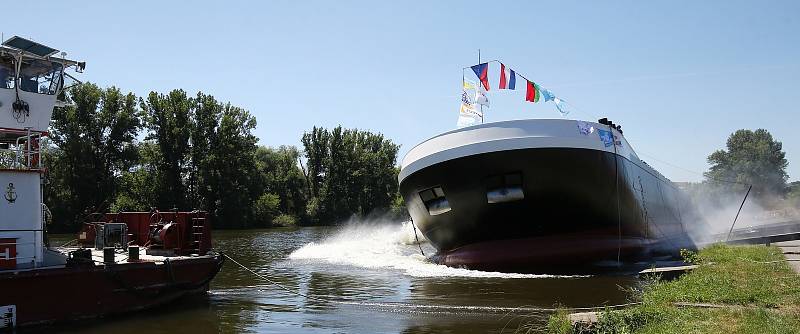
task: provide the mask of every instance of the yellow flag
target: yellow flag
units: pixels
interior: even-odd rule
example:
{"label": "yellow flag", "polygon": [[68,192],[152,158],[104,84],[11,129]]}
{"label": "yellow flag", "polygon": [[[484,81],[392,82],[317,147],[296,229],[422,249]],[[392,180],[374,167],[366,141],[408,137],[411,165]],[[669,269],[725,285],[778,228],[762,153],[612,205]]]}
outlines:
{"label": "yellow flag", "polygon": [[468,80],[464,80],[463,83],[463,88],[466,90],[475,90],[476,88],[476,87],[475,83]]}

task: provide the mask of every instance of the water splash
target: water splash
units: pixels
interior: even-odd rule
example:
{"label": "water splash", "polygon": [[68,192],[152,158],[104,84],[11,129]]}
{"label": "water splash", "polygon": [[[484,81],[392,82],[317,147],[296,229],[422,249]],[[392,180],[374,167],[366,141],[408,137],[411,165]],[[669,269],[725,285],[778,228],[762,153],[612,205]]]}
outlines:
{"label": "water splash", "polygon": [[[294,262],[307,263],[319,263],[379,270],[396,270],[413,277],[460,277],[483,278],[555,278],[574,277],[576,276],[543,275],[489,272],[449,267],[433,263],[419,253],[414,234],[414,230],[410,222],[396,223],[374,222],[352,222],[344,226],[331,235],[318,242],[311,242],[296,250],[289,255],[289,259]],[[417,231],[420,242],[425,243],[424,237]],[[426,249],[433,253],[433,249],[429,245]]]}

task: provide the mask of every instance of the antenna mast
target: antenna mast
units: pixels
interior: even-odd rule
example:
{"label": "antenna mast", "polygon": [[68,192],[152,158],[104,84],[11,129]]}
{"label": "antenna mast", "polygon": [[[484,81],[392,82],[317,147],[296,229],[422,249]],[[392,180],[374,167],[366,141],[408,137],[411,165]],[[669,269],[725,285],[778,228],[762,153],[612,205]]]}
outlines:
{"label": "antenna mast", "polygon": [[[480,104],[479,102],[480,107],[481,115],[480,113],[481,120],[481,124],[485,123],[484,122],[483,104]],[[480,66],[481,62],[481,58],[480,49],[478,49],[478,63]],[[481,86],[479,83],[478,86],[476,89],[478,92]],[[476,97],[476,101],[477,103],[477,99]],[[488,73],[488,68],[487,71]],[[487,65],[488,67],[488,64]]]}

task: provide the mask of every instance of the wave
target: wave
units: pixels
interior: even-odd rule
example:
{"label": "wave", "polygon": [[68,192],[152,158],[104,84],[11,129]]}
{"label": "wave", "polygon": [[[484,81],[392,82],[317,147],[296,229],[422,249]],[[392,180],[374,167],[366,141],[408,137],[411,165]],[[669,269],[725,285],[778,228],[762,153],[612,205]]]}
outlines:
{"label": "wave", "polygon": [[[379,270],[395,270],[412,277],[458,277],[481,278],[508,278],[513,279],[583,277],[575,276],[490,272],[450,267],[433,263],[420,253],[416,240],[424,244],[427,242],[419,231],[415,232],[411,222],[393,223],[381,221],[356,222],[352,221],[319,242],[311,242],[292,252],[289,256],[290,261],[302,263],[319,263]],[[434,249],[428,245],[422,245],[429,253],[433,253]]]}

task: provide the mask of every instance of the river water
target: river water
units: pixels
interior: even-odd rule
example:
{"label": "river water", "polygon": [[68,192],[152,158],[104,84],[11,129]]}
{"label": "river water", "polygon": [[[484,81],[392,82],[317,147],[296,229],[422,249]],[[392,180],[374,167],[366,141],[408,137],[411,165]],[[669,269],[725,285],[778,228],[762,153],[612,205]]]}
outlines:
{"label": "river water", "polygon": [[[434,333],[512,333],[526,326],[541,326],[546,321],[547,313],[538,309],[555,307],[585,307],[625,303],[629,297],[626,289],[640,284],[632,277],[527,275],[484,272],[445,267],[427,262],[414,240],[414,232],[409,224],[393,223],[359,222],[336,227],[316,227],[258,230],[214,231],[215,247],[279,286],[270,283],[228,261],[212,283],[208,295],[188,298],[154,309],[117,317],[27,330],[23,332],[114,333]],[[429,256],[435,250],[423,241],[423,249]]]}

